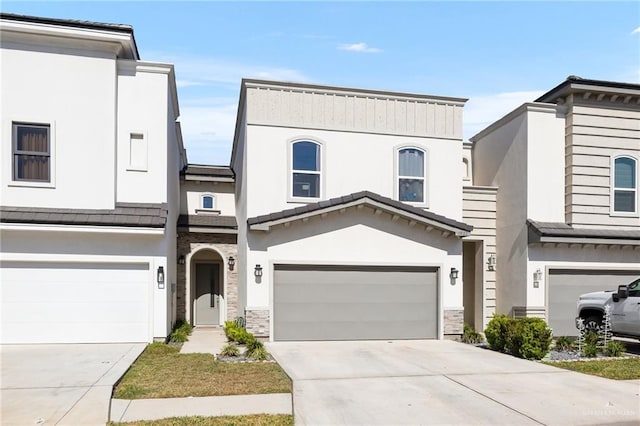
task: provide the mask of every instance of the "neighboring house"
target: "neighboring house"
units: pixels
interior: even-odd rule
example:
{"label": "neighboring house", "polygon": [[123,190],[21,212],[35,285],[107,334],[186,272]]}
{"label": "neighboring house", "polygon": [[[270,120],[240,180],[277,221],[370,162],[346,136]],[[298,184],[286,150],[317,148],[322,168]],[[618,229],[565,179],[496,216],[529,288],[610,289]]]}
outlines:
{"label": "neighboring house", "polygon": [[[475,256],[467,269],[478,274],[468,297],[477,302],[479,322],[483,320],[484,303],[481,289],[485,287],[483,269],[487,256],[483,233],[471,235],[472,227],[464,222],[463,207],[462,138],[462,110],[465,99],[245,79],[242,83],[231,164],[236,176],[236,214],[238,219],[239,313],[245,316],[248,330],[275,340],[314,340],[436,338],[461,334],[463,322],[463,237],[471,237],[469,249]],[[495,200],[495,188],[482,188],[468,197],[472,200]]]}
{"label": "neighboring house", "polygon": [[1,343],[108,342],[134,342],[165,338],[170,331],[175,311],[177,225],[179,209],[179,171],[187,165],[177,119],[179,113],[173,65],[141,62],[131,26],[31,17],[2,14],[0,24],[2,72],[0,77],[2,161],[0,221]]}
{"label": "neighboring house", "polygon": [[237,224],[235,216],[235,181],[233,171],[227,166],[210,166],[189,164],[181,174],[180,199],[180,215],[178,221],[178,271],[177,318],[185,320],[195,325],[221,325],[226,320],[234,320],[238,315],[238,287],[236,263],[237,259]]}
{"label": "neighboring house", "polygon": [[[537,316],[546,318],[556,335],[575,335],[576,302],[579,294],[605,289],[614,290],[640,276],[640,218],[638,177],[640,158],[640,85],[570,77],[532,103],[524,104],[473,137],[473,180],[475,184],[497,186],[497,311],[515,316]],[[639,305],[629,315],[640,315]]]}

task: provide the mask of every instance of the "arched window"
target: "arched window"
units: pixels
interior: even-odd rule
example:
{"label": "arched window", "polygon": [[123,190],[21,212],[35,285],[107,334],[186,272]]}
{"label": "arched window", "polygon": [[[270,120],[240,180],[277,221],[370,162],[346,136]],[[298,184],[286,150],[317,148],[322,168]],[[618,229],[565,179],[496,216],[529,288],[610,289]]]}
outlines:
{"label": "arched window", "polygon": [[421,149],[412,147],[408,148],[402,148],[398,150],[397,178],[398,198],[399,201],[422,204],[426,202],[426,152]]}
{"label": "arched window", "polygon": [[291,173],[291,196],[305,198],[320,198],[321,190],[321,145],[315,142],[309,141],[300,141],[292,144]]}
{"label": "arched window", "polygon": [[214,195],[206,194],[201,196],[201,208],[207,210],[214,210],[215,208],[215,199]]}
{"label": "arched window", "polygon": [[637,212],[637,191],[638,187],[637,172],[637,162],[634,158],[628,157],[619,157],[614,160],[613,185],[613,211],[617,213],[633,213]]}

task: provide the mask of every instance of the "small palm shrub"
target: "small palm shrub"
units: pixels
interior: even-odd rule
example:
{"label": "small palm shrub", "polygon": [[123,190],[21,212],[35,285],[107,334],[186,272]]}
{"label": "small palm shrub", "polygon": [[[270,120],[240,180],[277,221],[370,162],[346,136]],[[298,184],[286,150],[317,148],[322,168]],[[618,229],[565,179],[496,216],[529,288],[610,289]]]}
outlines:
{"label": "small palm shrub", "polygon": [[252,359],[261,361],[269,359],[269,355],[266,349],[262,346],[247,354]]}
{"label": "small palm shrub", "polygon": [[583,356],[588,357],[596,357],[598,353],[598,348],[597,344],[593,343],[586,343],[583,348]]}
{"label": "small palm shrub", "polygon": [[470,344],[475,344],[484,342],[483,336],[479,333],[471,326],[465,322],[463,329],[462,342]]}
{"label": "small palm shrub", "polygon": [[188,336],[192,334],[193,326],[189,323],[182,320],[178,320],[174,325],[172,332],[169,337],[169,342],[179,343],[183,343],[188,341]]}
{"label": "small palm shrub", "polygon": [[574,346],[574,341],[575,340],[570,337],[566,336],[561,336],[557,338],[556,339],[554,348],[559,351],[569,351],[573,350]]}
{"label": "small palm shrub", "polygon": [[255,351],[264,348],[264,346],[262,342],[258,340],[254,339],[253,340],[247,343],[246,346],[246,353],[249,355]]}
{"label": "small palm shrub", "polygon": [[228,344],[222,348],[220,355],[228,357],[237,357],[241,354],[237,346],[229,344]]}
{"label": "small palm shrub", "polygon": [[621,342],[616,340],[613,340],[608,342],[604,350],[605,355],[613,357],[617,357],[622,355],[624,354],[626,349],[625,345]]}

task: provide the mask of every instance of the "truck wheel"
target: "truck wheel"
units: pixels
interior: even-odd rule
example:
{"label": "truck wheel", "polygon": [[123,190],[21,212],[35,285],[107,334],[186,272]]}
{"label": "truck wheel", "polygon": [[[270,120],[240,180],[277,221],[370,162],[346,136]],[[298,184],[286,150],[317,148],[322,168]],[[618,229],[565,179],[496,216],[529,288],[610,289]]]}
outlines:
{"label": "truck wheel", "polygon": [[585,331],[589,333],[590,332],[596,333],[600,331],[601,325],[601,318],[598,316],[588,316],[584,321]]}

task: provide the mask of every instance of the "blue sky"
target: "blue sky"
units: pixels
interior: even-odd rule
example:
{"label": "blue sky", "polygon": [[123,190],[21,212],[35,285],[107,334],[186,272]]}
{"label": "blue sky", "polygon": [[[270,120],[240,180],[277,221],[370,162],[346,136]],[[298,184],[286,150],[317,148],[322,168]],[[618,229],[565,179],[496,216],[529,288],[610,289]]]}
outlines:
{"label": "blue sky", "polygon": [[0,7],[5,12],[50,17],[130,24],[134,27],[136,40],[143,60],[175,63],[183,133],[190,163],[229,164],[240,82],[243,77],[269,79],[469,98],[464,114],[464,135],[468,138],[522,103],[533,100],[571,75],[587,78],[640,83],[640,2],[346,2],[232,2],[210,1],[183,2],[167,1],[141,2],[19,2],[3,1]]}

